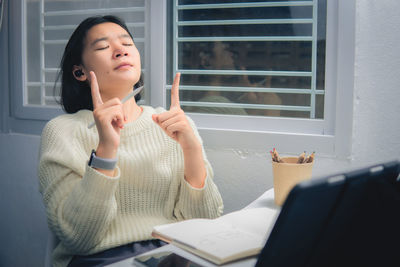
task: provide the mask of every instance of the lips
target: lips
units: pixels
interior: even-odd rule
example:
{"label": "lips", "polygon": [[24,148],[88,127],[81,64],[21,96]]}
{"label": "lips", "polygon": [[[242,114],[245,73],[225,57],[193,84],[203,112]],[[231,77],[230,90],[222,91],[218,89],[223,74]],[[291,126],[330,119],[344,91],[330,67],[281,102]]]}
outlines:
{"label": "lips", "polygon": [[129,68],[133,66],[132,64],[125,62],[124,62],[120,64],[115,68],[113,69],[116,70],[124,68]]}

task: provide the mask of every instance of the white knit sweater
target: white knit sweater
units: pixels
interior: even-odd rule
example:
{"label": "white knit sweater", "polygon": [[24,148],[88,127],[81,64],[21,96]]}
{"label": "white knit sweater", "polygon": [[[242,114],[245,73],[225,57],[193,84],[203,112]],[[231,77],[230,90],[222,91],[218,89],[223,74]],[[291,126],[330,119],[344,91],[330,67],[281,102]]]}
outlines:
{"label": "white knit sweater", "polygon": [[[184,178],[184,158],[180,145],[165,134],[159,126],[152,121],[151,114],[160,113],[165,109],[143,106],[143,112],[137,120],[126,125],[121,132],[121,139],[118,154],[116,177],[106,176],[87,165],[91,150],[96,148],[98,143],[98,135],[96,127],[88,130],[87,125],[93,121],[92,111],[82,110],[74,114],[62,115],[50,121],[43,130],[41,142],[39,170],[40,188],[46,208],[49,226],[60,241],[53,254],[53,266],[66,266],[74,255],[88,255],[135,241],[152,239],[151,234],[153,226],[197,217],[212,218],[220,216],[223,208],[221,196],[213,180],[213,171],[204,153],[207,176],[204,187],[200,189],[193,188]],[[193,122],[189,119],[195,133],[201,141]]]}

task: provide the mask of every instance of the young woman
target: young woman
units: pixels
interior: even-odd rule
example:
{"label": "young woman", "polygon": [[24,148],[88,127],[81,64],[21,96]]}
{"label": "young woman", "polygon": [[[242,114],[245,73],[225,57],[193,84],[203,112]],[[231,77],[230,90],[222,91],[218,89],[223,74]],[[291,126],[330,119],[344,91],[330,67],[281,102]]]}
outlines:
{"label": "young woman", "polygon": [[[49,225],[60,241],[53,254],[54,266],[101,266],[161,246],[161,242],[152,240],[151,233],[153,226],[197,217],[214,218],[221,215],[223,207],[221,196],[213,180],[213,172],[202,147],[202,142],[192,121],[184,114],[179,103],[179,73],[175,77],[171,92],[171,106],[169,110],[136,105],[137,98],[132,98],[124,103],[120,101],[140,85],[141,71],[140,56],[130,32],[121,20],[113,16],[89,17],[79,25],[72,35],[65,49],[61,65],[62,84],[61,91],[62,106],[67,113],[50,121],[43,130],[41,142],[39,169],[40,188],[47,211]],[[94,121],[95,127],[87,128]]]}

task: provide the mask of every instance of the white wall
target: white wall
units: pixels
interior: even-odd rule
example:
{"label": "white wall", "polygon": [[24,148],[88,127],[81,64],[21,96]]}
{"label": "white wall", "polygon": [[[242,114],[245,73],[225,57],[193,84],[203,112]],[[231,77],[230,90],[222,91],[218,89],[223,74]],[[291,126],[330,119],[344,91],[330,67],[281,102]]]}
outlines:
{"label": "white wall", "polygon": [[[313,172],[313,177],[329,174],[388,160],[396,159],[400,160],[400,20],[398,12],[400,8],[400,0],[388,0],[372,1],[373,0],[356,1],[356,33],[355,62],[353,130],[351,160],[341,160],[330,158],[322,158],[317,156]],[[265,190],[272,187],[272,173],[270,160],[266,155],[268,148],[263,148],[259,151],[236,151],[232,150],[220,151],[210,148],[207,153],[214,166],[217,181],[225,201],[225,211],[230,211],[244,206]]]}
{"label": "white wall", "polygon": [[400,48],[400,18],[399,14],[400,6],[400,1],[392,0],[371,1],[357,1],[356,28],[356,46],[355,79],[354,123],[353,136],[353,160],[359,162],[366,162],[396,157],[400,159]]}
{"label": "white wall", "polygon": [[[337,172],[391,159],[400,159],[400,92],[399,88],[400,80],[400,28],[400,17],[397,12],[400,8],[400,1],[392,0],[368,1],[356,1],[356,31],[353,128],[353,138],[351,160],[344,160],[317,157],[314,169],[314,177]],[[37,188],[36,167],[39,138],[35,136],[12,134],[0,134],[0,210],[1,214],[0,227],[0,239],[2,243],[0,254],[0,266],[27,266],[42,266],[45,243],[47,236],[43,208]],[[272,174],[270,161],[265,152],[271,148],[262,148],[258,151],[217,150],[207,146],[207,153],[215,171],[215,180],[221,191],[225,204],[225,213],[245,206],[264,191],[272,187]]]}

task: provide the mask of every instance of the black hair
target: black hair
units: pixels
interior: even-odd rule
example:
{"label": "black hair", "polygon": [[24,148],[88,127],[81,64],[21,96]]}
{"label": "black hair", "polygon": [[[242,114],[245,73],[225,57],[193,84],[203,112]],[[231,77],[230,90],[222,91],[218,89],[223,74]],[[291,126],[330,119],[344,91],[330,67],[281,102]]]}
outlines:
{"label": "black hair", "polygon": [[[118,25],[125,29],[132,39],[133,38],[124,21],[116,16],[108,15],[106,16],[96,16],[90,17],[82,21],[72,34],[65,48],[60,65],[60,70],[57,77],[56,82],[61,78],[60,103],[65,112],[70,113],[74,113],[83,109],[93,110],[93,106],[91,94],[91,89],[89,83],[86,81],[78,81],[72,73],[73,65],[82,65],[82,55],[87,32],[94,26],[103,23],[110,22]],[[143,85],[143,79],[141,74],[139,81],[133,87],[136,88]],[[139,101],[141,97],[141,94],[137,94],[134,100]]]}

